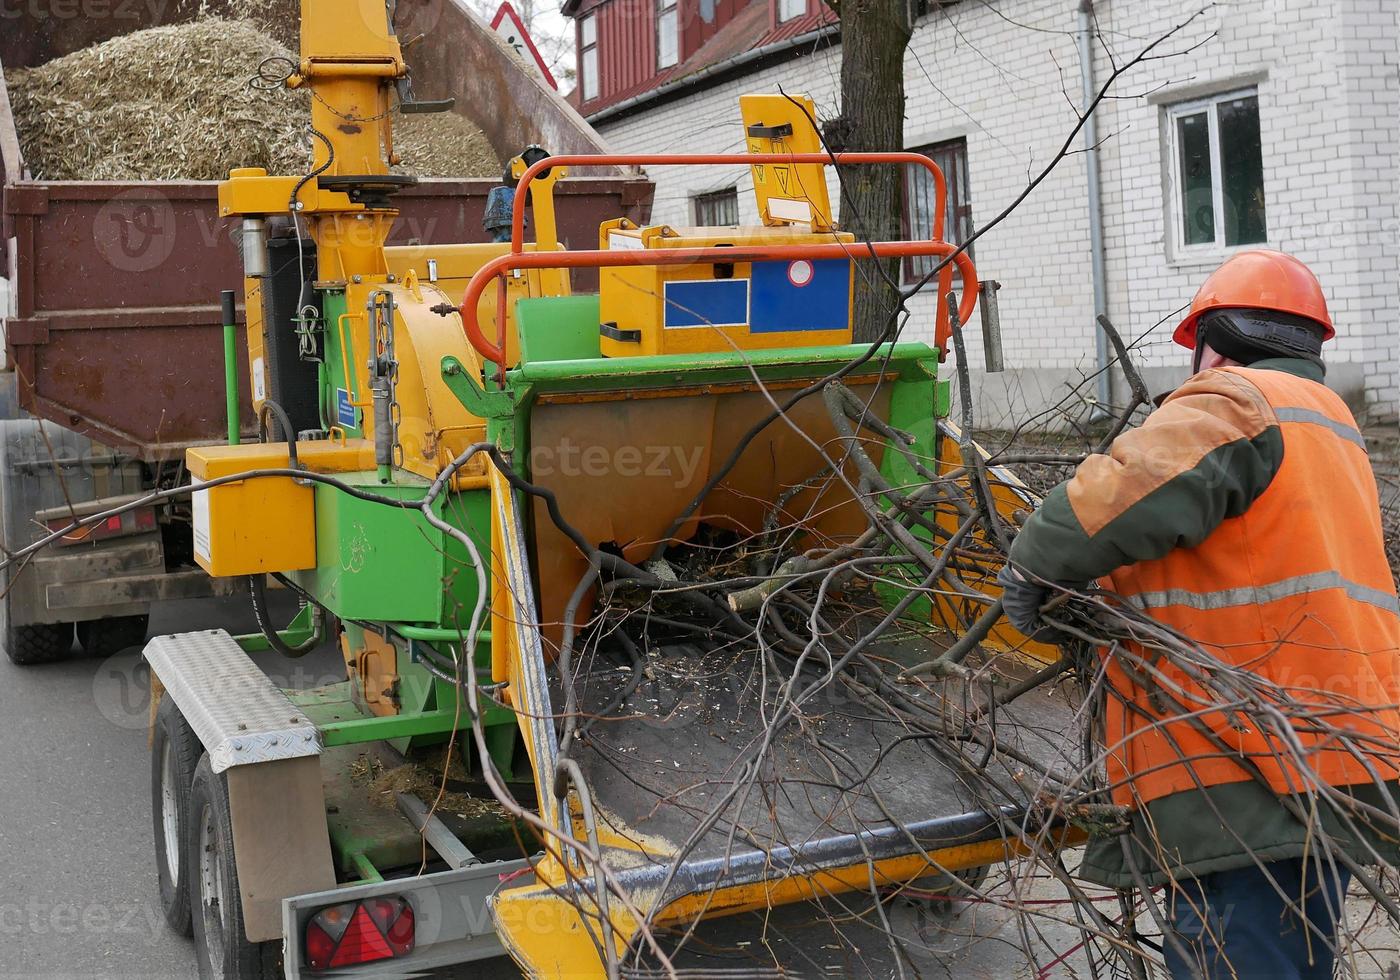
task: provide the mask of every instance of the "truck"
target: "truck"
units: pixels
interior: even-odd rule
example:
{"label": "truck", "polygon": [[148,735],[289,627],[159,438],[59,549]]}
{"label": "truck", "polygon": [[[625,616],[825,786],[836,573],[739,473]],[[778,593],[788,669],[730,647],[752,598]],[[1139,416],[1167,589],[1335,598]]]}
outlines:
{"label": "truck", "polygon": [[[1079,840],[1041,791],[1083,743],[1074,704],[1035,681],[1058,654],[1001,624],[986,536],[1034,502],[1011,474],[978,465],[970,439],[953,424],[940,363],[978,301],[972,260],[943,239],[942,192],[930,240],[862,243],[832,222],[826,166],[919,166],[943,180],[933,160],[911,153],[826,153],[808,99],[788,94],[743,95],[734,122],[746,152],[720,155],[612,154],[600,146],[512,156],[505,241],[395,240],[423,187],[389,170],[394,114],[376,111],[415,69],[381,0],[300,0],[301,58],[282,84],[312,90],[312,125],[326,137],[305,174],[239,168],[205,194],[239,242],[198,284],[230,288],[200,318],[208,361],[179,367],[203,413],[178,411],[188,482],[58,522],[8,562],[153,502],[188,508],[192,560],[213,578],[245,579],[263,629],[241,637],[213,628],[150,639],[153,884],[169,927],[193,938],[201,977],[405,975],[509,954],[530,977],[890,975],[939,957],[936,926],[898,917],[901,901],[928,912],[975,893],[988,866]],[[859,259],[934,256],[941,293],[961,278],[926,339],[853,343],[850,317]],[[654,165],[750,167],[761,225],[685,229],[648,223],[630,174]],[[344,656],[345,680],[304,691],[277,688],[258,658],[300,655],[328,641]],[[30,405],[94,399],[87,387],[123,375],[120,355],[85,377],[55,360]],[[154,444],[166,403],[106,408],[107,423]],[[445,44],[460,82],[480,67],[442,19],[414,54]],[[296,619],[280,629],[264,616],[271,582],[302,600]],[[564,205],[600,179],[616,196],[587,195],[589,226],[570,233]],[[39,361],[63,338],[32,326],[10,346]],[[170,269],[140,289],[187,290]],[[131,376],[167,371],[154,355]],[[159,323],[136,332],[158,351]]]}
{"label": "truck", "polygon": [[[6,284],[0,318],[7,358],[0,379],[0,543],[12,552],[74,516],[99,512],[184,480],[183,452],[226,432],[220,290],[236,283],[240,246],[221,226],[215,181],[62,181],[35,179],[26,166],[7,90],[0,76],[0,270]],[[189,503],[178,501],[134,510],[107,527],[93,528],[4,573],[0,640],[14,665],[31,665],[67,656],[77,642],[88,656],[106,656],[144,641],[151,602],[230,593],[238,583],[209,576],[195,564]],[[535,84],[516,56],[457,3],[412,13],[434,27],[413,50],[414,78],[420,92],[455,101],[455,111],[472,114],[503,159],[537,144],[562,152],[596,152],[606,149],[597,135],[554,90]],[[190,4],[135,5],[105,17],[65,18],[35,7],[14,11],[0,40],[0,69],[31,67],[122,33],[186,21],[198,15]],[[486,199],[498,182],[481,178],[424,180],[397,198],[403,216],[393,240],[428,244],[479,237]],[[622,214],[644,221],[653,187],[641,174],[602,167],[558,195],[558,222],[564,240],[587,240],[603,215]],[[296,24],[296,5],[264,4],[266,16]],[[238,16],[240,4],[207,4],[206,13]],[[236,423],[249,436],[257,424],[249,404]],[[239,302],[234,323],[240,345],[244,337],[244,306]],[[478,66],[470,75],[456,71],[461,56]],[[247,385],[248,364],[239,364],[238,382]]]}

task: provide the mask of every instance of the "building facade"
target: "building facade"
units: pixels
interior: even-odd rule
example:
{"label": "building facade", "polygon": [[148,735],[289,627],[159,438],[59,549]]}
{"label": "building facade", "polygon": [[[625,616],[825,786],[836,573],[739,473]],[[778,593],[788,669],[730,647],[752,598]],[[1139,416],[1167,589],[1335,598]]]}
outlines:
{"label": "building facade", "polygon": [[[982,232],[972,249],[981,276],[997,281],[1006,371],[979,378],[981,423],[993,425],[1065,403],[1082,409],[1084,398],[1069,391],[1097,365],[1090,190],[1084,136],[1074,134],[1084,102],[1083,62],[1091,62],[1093,88],[1112,83],[1096,115],[1103,270],[1103,307],[1135,348],[1151,384],[1160,389],[1184,375],[1184,354],[1170,343],[1171,329],[1200,282],[1234,250],[1264,246],[1293,253],[1312,265],[1324,284],[1339,333],[1328,349],[1329,383],[1378,420],[1396,417],[1400,363],[1400,5],[1393,0],[1249,0],[1207,7],[1184,0],[929,0],[907,51],[905,147],[932,153],[949,177],[950,238]],[[737,99],[744,92],[783,90],[811,95],[823,120],[840,115],[840,44],[834,20],[810,0],[571,0],[580,41],[580,109],[616,150],[640,152],[742,152]],[[648,168],[657,185],[653,220],[677,225],[757,221],[747,168]],[[926,234],[932,188],[911,174],[905,181],[905,223],[911,234]],[[935,297],[916,296],[905,336],[931,339]],[[970,364],[982,365],[980,330],[968,332]]]}

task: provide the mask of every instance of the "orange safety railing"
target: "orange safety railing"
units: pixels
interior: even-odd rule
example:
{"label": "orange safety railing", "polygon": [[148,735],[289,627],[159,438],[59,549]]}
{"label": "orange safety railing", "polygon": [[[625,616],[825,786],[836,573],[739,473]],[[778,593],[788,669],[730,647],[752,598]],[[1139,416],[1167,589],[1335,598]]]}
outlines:
{"label": "orange safety railing", "polygon": [[904,164],[920,166],[929,172],[935,183],[935,213],[930,239],[942,241],[945,221],[946,178],[935,162],[926,155],[905,151],[893,152],[858,152],[779,154],[660,154],[562,155],[543,158],[527,168],[517,185],[512,214],[512,252],[523,251],[524,210],[529,186],[538,174],[555,166],[693,166],[723,164],[761,165],[786,164],[858,165],[863,164]]}
{"label": "orange safety railing", "polygon": [[[902,258],[918,256],[951,257],[961,275],[963,291],[958,312],[960,325],[969,321],[978,298],[978,278],[970,257],[942,239],[947,180],[929,157],[911,152],[847,152],[793,154],[696,154],[562,155],[545,158],[530,166],[518,182],[513,206],[511,251],[484,264],[470,279],[460,310],[468,341],[484,358],[498,364],[498,378],[503,384],[506,367],[506,272],[545,268],[595,268],[657,265],[680,265],[695,262],[743,262],[841,258]],[[598,250],[524,253],[523,248],[524,210],[528,186],[542,170],[560,166],[610,166],[755,164],[910,164],[925,167],[934,178],[936,204],[931,239],[916,241],[753,246],[715,246],[680,249]],[[484,336],[477,313],[480,299],[490,281],[499,280],[495,341]],[[941,331],[935,342],[942,347],[947,338]]]}

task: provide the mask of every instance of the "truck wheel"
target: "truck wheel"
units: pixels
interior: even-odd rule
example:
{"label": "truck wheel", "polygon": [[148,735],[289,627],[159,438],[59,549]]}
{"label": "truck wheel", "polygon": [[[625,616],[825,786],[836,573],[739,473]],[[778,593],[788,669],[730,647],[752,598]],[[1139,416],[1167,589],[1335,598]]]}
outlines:
{"label": "truck wheel", "polygon": [[128,648],[142,644],[146,638],[149,624],[149,614],[139,614],[78,622],[77,627],[77,639],[87,657],[106,658]]}
{"label": "truck wheel", "polygon": [[236,868],[227,787],[222,775],[213,774],[207,755],[202,756],[194,772],[189,802],[192,819],[187,861],[196,956],[201,980],[272,980],[283,976],[280,942],[251,943],[246,937]]}
{"label": "truck wheel", "polygon": [[24,666],[55,661],[67,655],[73,645],[73,625],[69,623],[45,623],[16,626],[6,629],[4,637],[7,655],[14,664]]}
{"label": "truck wheel", "polygon": [[192,823],[189,800],[194,773],[203,750],[200,742],[171,698],[167,695],[162,698],[157,710],[151,744],[152,804],[155,857],[162,910],[171,929],[182,936],[193,935],[186,860]]}

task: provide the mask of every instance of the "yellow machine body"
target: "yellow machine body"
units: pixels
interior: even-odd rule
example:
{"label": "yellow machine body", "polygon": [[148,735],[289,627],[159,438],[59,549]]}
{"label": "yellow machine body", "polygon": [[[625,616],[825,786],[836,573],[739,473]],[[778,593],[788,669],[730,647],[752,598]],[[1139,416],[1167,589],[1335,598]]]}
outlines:
{"label": "yellow machine body", "polygon": [[[600,270],[600,348],[606,357],[621,357],[850,344],[853,265],[848,259],[804,260],[612,267]],[[855,241],[847,232],[816,232],[804,227],[674,228],[662,225],[637,229],[618,219],[601,225],[599,247],[610,250],[831,244]]]}
{"label": "yellow machine body", "polygon": [[[286,475],[243,479],[192,494],[195,559],[211,576],[236,576],[307,569],[316,566],[314,503],[311,488]],[[200,446],[187,451],[186,458],[193,479],[198,483],[259,469],[285,469],[290,465],[287,443]],[[362,439],[349,442],[310,442],[297,445],[300,465],[315,472],[346,472],[373,467],[373,447]]]}

